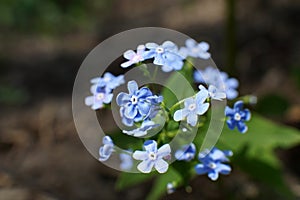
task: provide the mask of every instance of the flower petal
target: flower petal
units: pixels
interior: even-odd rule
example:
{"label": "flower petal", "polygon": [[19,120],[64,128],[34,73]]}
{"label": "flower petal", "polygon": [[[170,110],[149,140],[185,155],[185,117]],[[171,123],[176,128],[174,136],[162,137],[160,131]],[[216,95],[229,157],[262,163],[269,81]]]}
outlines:
{"label": "flower petal", "polygon": [[118,106],[122,106],[128,103],[129,102],[131,98],[130,95],[127,94],[123,92],[122,92],[118,94],[116,100]]}
{"label": "flower petal", "polygon": [[139,112],[143,115],[147,115],[149,113],[151,106],[150,107],[149,103],[145,102],[138,102],[137,107],[138,105]]}
{"label": "flower petal", "polygon": [[128,88],[129,94],[133,94],[137,89],[138,91],[138,86],[136,82],[137,81],[132,81],[134,80],[130,81],[129,81],[127,86]]}
{"label": "flower petal", "polygon": [[150,160],[143,160],[137,167],[139,171],[143,172],[144,173],[150,173],[154,165],[154,162]]}
{"label": "flower petal", "polygon": [[205,104],[201,104],[200,107],[198,104],[197,109],[197,113],[198,115],[202,115],[207,111],[209,107],[209,103],[203,103]]}
{"label": "flower petal", "polygon": [[165,144],[159,148],[157,152],[157,158],[162,158],[166,156],[169,156],[171,152],[171,149],[169,144]]}
{"label": "flower petal", "polygon": [[219,173],[217,171],[213,170],[209,172],[208,175],[208,176],[211,180],[216,181],[218,179],[219,175]]}
{"label": "flower petal", "polygon": [[133,153],[132,157],[137,160],[146,160],[148,157],[148,153],[145,151],[141,151],[137,150]]}
{"label": "flower petal", "polygon": [[181,121],[182,120],[187,116],[188,112],[184,109],[179,109],[181,110],[178,110],[175,112],[173,117],[175,121]]}
{"label": "flower petal", "polygon": [[163,159],[159,159],[158,161],[157,159],[154,166],[156,170],[160,173],[164,173],[168,170],[169,164],[165,161]]}
{"label": "flower petal", "polygon": [[133,59],[131,58],[133,57],[137,54],[132,50],[128,50],[123,54],[124,58],[125,58],[129,60]]}
{"label": "flower petal", "polygon": [[198,164],[195,166],[195,170],[198,175],[200,175],[204,174],[208,172],[207,168],[202,164]]}
{"label": "flower petal", "polygon": [[129,104],[131,105],[129,105],[126,107],[125,108],[124,116],[130,119],[134,119],[138,112],[138,111],[135,105]]}
{"label": "flower petal", "polygon": [[196,95],[196,100],[197,104],[203,103],[208,97],[208,91],[206,90],[200,90]]}
{"label": "flower petal", "polygon": [[145,150],[149,153],[150,152],[155,152],[156,154],[157,149],[157,145],[156,141],[152,140],[148,140],[144,142],[144,146]]}
{"label": "flower petal", "polygon": [[243,133],[247,132],[248,128],[245,124],[244,122],[240,121],[237,123],[237,127],[240,132]]}
{"label": "flower petal", "polygon": [[187,123],[191,125],[191,126],[195,126],[196,125],[198,120],[198,116],[196,114],[190,113],[187,117]]}

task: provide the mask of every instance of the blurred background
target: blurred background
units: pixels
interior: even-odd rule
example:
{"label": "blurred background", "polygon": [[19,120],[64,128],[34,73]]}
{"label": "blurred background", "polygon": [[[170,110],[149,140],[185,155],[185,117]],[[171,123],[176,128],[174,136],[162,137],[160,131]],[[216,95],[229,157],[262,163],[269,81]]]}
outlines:
{"label": "blurred background", "polygon": [[[300,0],[256,0],[248,1],[226,0],[166,0],[162,1],[144,0],[100,0],[0,0],[0,200],[59,200],[120,199],[143,199],[151,186],[151,181],[124,191],[116,191],[114,186],[118,173],[101,164],[88,153],[77,135],[72,118],[71,103],[72,86],[78,69],[86,55],[100,42],[112,35],[128,29],[146,26],[155,26],[173,29],[186,34],[199,41],[204,40],[211,44],[210,51],[218,67],[240,80],[240,94],[256,94],[259,102],[255,107],[256,111],[279,124],[285,124],[300,129],[300,23]],[[221,184],[212,182],[206,177],[199,177],[190,183],[194,190],[188,195],[184,189],[180,189],[170,196],[165,196],[164,199],[228,199],[276,199],[280,199],[272,189],[235,168],[230,177],[226,177]],[[300,200],[300,145],[285,150],[278,149],[277,154],[282,161],[284,178],[288,186]]]}

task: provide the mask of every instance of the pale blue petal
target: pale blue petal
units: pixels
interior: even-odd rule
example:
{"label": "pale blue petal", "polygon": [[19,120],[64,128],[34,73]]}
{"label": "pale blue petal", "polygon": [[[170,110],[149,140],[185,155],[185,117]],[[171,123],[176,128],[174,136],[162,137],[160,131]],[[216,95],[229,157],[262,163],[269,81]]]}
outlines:
{"label": "pale blue petal", "polygon": [[173,70],[173,68],[166,65],[162,66],[162,71],[167,72],[169,72]]}
{"label": "pale blue petal", "polygon": [[175,112],[173,117],[175,121],[180,121],[184,119],[187,115],[189,113],[184,109],[180,109],[182,110],[178,110]]}
{"label": "pale blue petal", "polygon": [[143,160],[137,167],[139,171],[143,172],[144,173],[150,173],[154,165],[154,162],[153,162],[149,160]]}
{"label": "pale blue petal", "polygon": [[157,54],[159,55],[156,55],[154,59],[153,64],[160,65],[164,65],[164,60],[161,54]]}
{"label": "pale blue petal", "polygon": [[198,105],[204,102],[208,97],[208,91],[206,90],[200,90],[196,95],[196,99],[197,105]]}
{"label": "pale blue petal", "polygon": [[205,60],[210,58],[211,56],[211,54],[207,52],[200,52],[198,55],[199,58],[204,59],[205,59]]}
{"label": "pale blue petal", "polygon": [[85,105],[90,106],[92,106],[94,103],[94,96],[88,96],[90,97],[86,97],[85,100]]}
{"label": "pale blue petal", "polygon": [[187,117],[187,123],[191,125],[191,126],[195,126],[196,125],[198,120],[198,116],[196,114],[190,113]]}
{"label": "pale blue petal", "polygon": [[198,105],[197,108],[197,113],[198,115],[202,115],[207,111],[209,107],[209,103],[203,103],[205,104]]}
{"label": "pale blue petal", "polygon": [[142,116],[143,115],[147,115],[149,113],[151,106],[150,107],[149,103],[145,102],[140,102],[137,104],[138,108],[138,109]]}
{"label": "pale blue petal", "polygon": [[157,152],[157,158],[162,158],[166,156],[170,155],[171,151],[170,145],[169,144],[165,144],[159,148]]}
{"label": "pale blue petal", "polygon": [[113,94],[105,94],[105,99],[104,97],[103,102],[107,104],[110,103],[113,97]]}
{"label": "pale blue petal", "polygon": [[128,50],[123,54],[124,58],[125,58],[129,60],[133,59],[131,58],[133,57],[137,54],[132,50]]}
{"label": "pale blue petal", "polygon": [[127,94],[123,92],[122,92],[118,94],[116,100],[118,106],[122,106],[128,103],[129,102],[131,98],[130,95]]}
{"label": "pale blue petal", "polygon": [[219,163],[216,169],[216,171],[217,171],[222,174],[226,174],[225,175],[230,173],[231,171],[231,167],[228,165],[220,163],[220,165]]}
{"label": "pale blue petal", "polygon": [[218,172],[217,172],[213,170],[209,172],[208,175],[208,176],[211,180],[216,181],[217,180],[219,176]]}
{"label": "pale blue petal", "polygon": [[185,43],[188,48],[194,48],[197,44],[197,42],[195,40],[191,39],[187,39]]}
{"label": "pale blue petal", "polygon": [[156,49],[159,45],[155,43],[146,43],[145,47],[146,45],[146,48],[151,49]]}
{"label": "pale blue petal", "polygon": [[136,106],[132,105],[130,105],[125,108],[124,116],[130,119],[134,119],[138,112]]}
{"label": "pale blue petal", "polygon": [[141,151],[137,150],[133,153],[132,157],[137,160],[144,160],[148,159],[148,153],[145,151]]}
{"label": "pale blue petal", "polygon": [[133,94],[134,92],[138,90],[138,86],[136,82],[134,81],[129,81],[128,84],[128,88],[129,94]]}
{"label": "pale blue petal", "polygon": [[208,43],[206,42],[201,42],[198,44],[198,48],[199,48],[203,51],[208,51],[210,47]]}
{"label": "pale blue petal", "polygon": [[126,68],[132,65],[133,64],[135,64],[131,61],[128,61],[121,64],[122,69],[123,68]]}
{"label": "pale blue petal", "polygon": [[102,143],[105,145],[110,144],[108,145],[113,145],[113,142],[110,136],[104,136],[102,140]]}
{"label": "pale blue petal", "polygon": [[156,170],[160,173],[164,173],[168,170],[168,166],[169,166],[167,162],[162,159],[160,159],[156,161],[154,166]]}
{"label": "pale blue petal", "polygon": [[177,49],[177,45],[170,41],[165,41],[162,45],[163,48],[170,51],[176,51]]}

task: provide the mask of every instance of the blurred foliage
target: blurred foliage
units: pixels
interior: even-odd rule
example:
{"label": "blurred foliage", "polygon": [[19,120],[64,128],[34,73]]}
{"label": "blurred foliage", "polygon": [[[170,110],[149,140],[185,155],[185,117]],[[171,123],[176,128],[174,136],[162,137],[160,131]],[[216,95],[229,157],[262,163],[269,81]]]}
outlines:
{"label": "blurred foliage", "polygon": [[1,87],[0,85],[0,103],[3,105],[19,105],[27,102],[29,98],[29,94],[24,90],[21,88],[15,88],[10,86],[6,86],[2,85]]}
{"label": "blurred foliage", "polygon": [[261,97],[257,104],[256,109],[258,112],[266,116],[271,117],[280,117],[285,113],[289,106],[289,103],[287,99],[280,95],[276,94],[269,94],[262,97]]}
{"label": "blurred foliage", "polygon": [[87,30],[94,27],[98,22],[99,24],[109,10],[113,1],[105,0],[98,1],[90,0],[45,0],[41,1],[37,0],[2,0],[0,4],[0,22],[2,31],[8,32],[12,30],[25,33],[32,33],[55,34],[66,33],[78,30]]}
{"label": "blurred foliage", "polygon": [[296,67],[292,68],[292,76],[295,81],[298,88],[300,91],[300,66],[294,66]]}

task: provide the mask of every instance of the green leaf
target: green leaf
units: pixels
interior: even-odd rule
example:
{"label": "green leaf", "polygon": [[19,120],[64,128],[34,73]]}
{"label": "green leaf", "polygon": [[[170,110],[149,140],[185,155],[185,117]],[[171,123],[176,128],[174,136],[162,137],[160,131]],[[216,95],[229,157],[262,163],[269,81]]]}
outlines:
{"label": "green leaf", "polygon": [[149,194],[146,199],[149,200],[156,200],[160,198],[167,190],[167,184],[170,182],[176,182],[178,183],[182,181],[181,175],[173,168],[170,166],[167,172],[158,176]]}
{"label": "green leaf", "polygon": [[178,71],[174,71],[170,78],[166,81],[166,83],[162,92],[162,95],[164,98],[165,105],[169,108],[173,105],[179,101],[183,99],[194,95],[195,93],[191,83],[192,83],[192,77],[191,72],[192,74],[192,69],[183,67],[183,71],[179,72]]}
{"label": "green leaf", "polygon": [[[224,148],[232,149],[236,156],[234,157],[244,157],[242,158],[238,158],[238,163],[244,170],[258,179],[268,184],[276,190],[284,192],[285,194],[289,194],[288,190],[281,176],[281,164],[274,151],[277,148],[288,148],[300,143],[300,133],[295,129],[282,125],[278,125],[262,117],[257,114],[253,114],[251,121],[247,124],[249,129],[247,133],[243,134],[240,133],[236,130],[232,131],[225,125],[223,132],[218,145]],[[239,156],[239,152],[244,152],[243,156]]]}
{"label": "green leaf", "polygon": [[116,189],[120,190],[124,190],[125,189],[143,182],[149,180],[153,177],[154,177],[155,173],[154,172],[149,174],[135,173],[130,173],[122,172],[119,177],[116,184]]}

